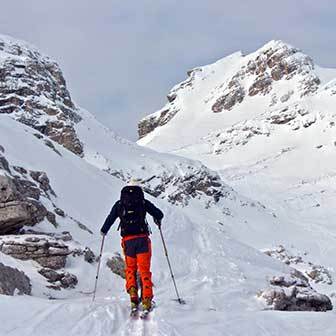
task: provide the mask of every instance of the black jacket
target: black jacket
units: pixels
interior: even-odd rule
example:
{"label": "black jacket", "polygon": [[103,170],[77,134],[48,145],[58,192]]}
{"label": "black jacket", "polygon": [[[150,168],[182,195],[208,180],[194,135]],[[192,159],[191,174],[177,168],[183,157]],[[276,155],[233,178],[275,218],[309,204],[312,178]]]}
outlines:
{"label": "black jacket", "polygon": [[[120,201],[117,201],[112,208],[112,209],[110,213],[106,219],[100,231],[106,234],[119,216],[120,210],[119,212],[120,205]],[[150,201],[146,200],[145,201],[145,207],[146,213],[148,213],[155,219],[161,221],[164,216],[161,210],[154,206]]]}

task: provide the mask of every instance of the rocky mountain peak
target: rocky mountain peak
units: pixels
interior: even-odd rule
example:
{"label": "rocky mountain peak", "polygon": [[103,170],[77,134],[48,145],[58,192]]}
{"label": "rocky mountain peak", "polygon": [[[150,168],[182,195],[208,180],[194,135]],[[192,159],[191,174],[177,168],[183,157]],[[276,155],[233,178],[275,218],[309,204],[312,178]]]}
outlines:
{"label": "rocky mountain peak", "polygon": [[[256,135],[264,135],[268,136],[278,127],[288,126],[295,131],[309,127],[320,119],[320,113],[333,123],[332,111],[323,107],[319,108],[322,101],[334,100],[335,94],[335,84],[336,72],[331,69],[323,69],[315,65],[312,58],[293,46],[282,41],[272,40],[253,53],[244,56],[239,52],[228,56],[212,64],[197,68],[189,72],[187,80],[175,86],[168,95],[168,103],[160,110],[142,119],[138,124],[139,138],[139,144],[146,145],[156,150],[174,151],[199,143],[205,143],[210,146],[210,152],[219,153],[229,150],[236,145],[245,144]],[[184,135],[183,140],[179,135],[182,131]]]}
{"label": "rocky mountain peak", "polygon": [[66,86],[66,82],[60,68],[57,63],[48,57],[43,55],[33,47],[23,42],[1,35],[0,38],[0,113],[10,114],[15,119],[38,130],[39,131],[78,155],[83,155],[83,150],[82,145],[77,136],[74,128],[74,124],[80,121],[81,117],[77,114],[77,109],[71,98],[70,94]]}

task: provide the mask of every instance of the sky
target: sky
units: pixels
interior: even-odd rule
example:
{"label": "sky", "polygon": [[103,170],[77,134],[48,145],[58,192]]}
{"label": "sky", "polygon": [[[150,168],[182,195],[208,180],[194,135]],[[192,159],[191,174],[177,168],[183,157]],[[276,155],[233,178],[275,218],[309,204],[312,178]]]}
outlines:
{"label": "sky", "polygon": [[76,103],[90,111],[104,124],[125,138],[137,140],[137,123],[143,117],[161,108],[166,103],[166,96],[172,86],[185,79],[187,71],[195,67],[211,63],[238,50],[248,53],[254,51],[272,39],[281,39],[301,49],[315,60],[321,66],[336,68],[336,53],[335,32],[336,2],[332,0],[284,0],[280,1],[264,0],[178,0],[39,0],[13,0],[2,1],[0,15],[0,33],[28,41],[53,58],[61,65],[71,94]]}

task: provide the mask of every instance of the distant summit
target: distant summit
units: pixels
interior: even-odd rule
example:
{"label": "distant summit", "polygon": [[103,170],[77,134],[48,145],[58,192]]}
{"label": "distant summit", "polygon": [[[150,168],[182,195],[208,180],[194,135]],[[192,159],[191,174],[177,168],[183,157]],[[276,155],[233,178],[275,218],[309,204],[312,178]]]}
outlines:
{"label": "distant summit", "polygon": [[[212,64],[194,69],[188,72],[188,79],[173,88],[168,95],[168,103],[159,111],[146,117],[139,122],[139,143],[161,151],[177,151],[183,147],[203,144],[210,145],[210,152],[218,153],[227,150],[235,143],[246,143],[255,135],[268,135],[278,127],[287,127],[292,130],[297,130],[308,127],[316,122],[320,112],[328,115],[333,114],[326,102],[332,100],[336,104],[336,70],[322,69],[314,64],[313,59],[298,49],[282,41],[270,41],[255,52],[245,56],[240,53],[235,53]],[[247,119],[255,125],[251,129],[245,125]]]}

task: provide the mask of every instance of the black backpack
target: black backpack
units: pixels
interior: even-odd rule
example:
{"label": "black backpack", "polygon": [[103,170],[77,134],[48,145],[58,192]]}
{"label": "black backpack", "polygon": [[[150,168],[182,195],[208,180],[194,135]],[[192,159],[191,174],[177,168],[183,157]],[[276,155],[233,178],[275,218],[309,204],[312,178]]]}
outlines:
{"label": "black backpack", "polygon": [[149,230],[148,225],[145,218],[146,217],[145,200],[143,191],[141,187],[137,186],[125,186],[121,191],[120,204],[119,211],[120,223],[119,227],[121,230],[121,236],[133,235],[138,234],[149,234]]}

